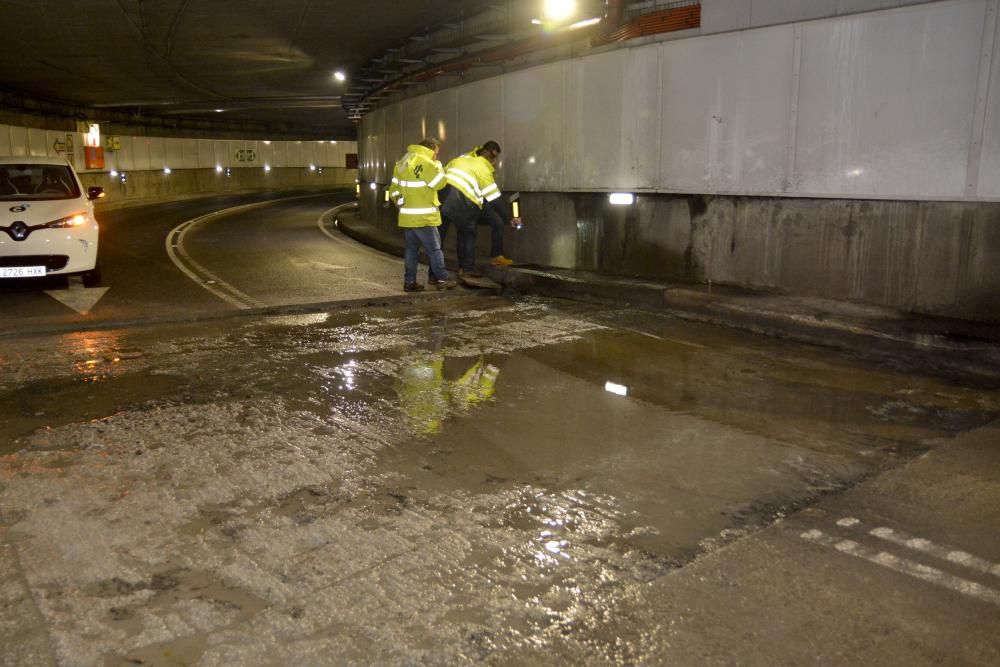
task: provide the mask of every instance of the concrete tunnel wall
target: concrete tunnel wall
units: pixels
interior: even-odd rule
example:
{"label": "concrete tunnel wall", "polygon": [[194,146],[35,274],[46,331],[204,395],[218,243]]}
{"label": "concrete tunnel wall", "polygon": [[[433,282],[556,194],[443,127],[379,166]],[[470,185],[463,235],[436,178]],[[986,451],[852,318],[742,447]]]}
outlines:
{"label": "concrete tunnel wall", "polygon": [[[0,155],[65,158],[73,164],[85,186],[104,187],[108,197],[100,201],[101,206],[139,200],[161,201],[167,199],[237,192],[325,190],[336,187],[354,187],[358,170],[346,168],[347,155],[357,152],[357,143],[353,141],[266,141],[117,135],[114,149],[105,148],[105,165],[99,169],[87,169],[83,154],[86,134],[76,131],[66,131],[0,124]],[[105,135],[102,142],[107,146],[109,137]]]}
{"label": "concrete tunnel wall", "polygon": [[[521,70],[394,103],[365,116],[359,136],[363,215],[381,225],[394,226],[393,215],[380,202],[394,160],[421,134],[445,135],[445,159],[487,138],[497,139],[506,148],[498,180],[506,191],[521,191],[525,229],[508,232],[507,250],[519,261],[648,278],[720,283],[841,299],[969,319],[1000,322],[1000,57],[997,0],[945,0],[896,9],[631,46]],[[636,192],[638,204],[622,210],[607,205],[607,191]]]}

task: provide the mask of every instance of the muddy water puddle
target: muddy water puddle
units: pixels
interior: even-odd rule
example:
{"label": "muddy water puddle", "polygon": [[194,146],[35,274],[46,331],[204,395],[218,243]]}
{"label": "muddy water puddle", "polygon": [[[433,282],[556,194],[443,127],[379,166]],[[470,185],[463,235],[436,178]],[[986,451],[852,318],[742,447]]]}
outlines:
{"label": "muddy water puddle", "polygon": [[[206,664],[233,664],[241,646],[267,647],[254,664],[307,664],[335,644],[346,662],[449,663],[471,655],[482,661],[560,646],[569,662],[584,655],[610,663],[641,661],[645,633],[622,626],[640,586],[776,519],[995,418],[1000,411],[998,392],[886,369],[849,356],[632,311],[545,301],[470,297],[387,308],[260,318],[27,341],[0,340],[0,428],[3,432],[0,498],[12,540],[37,557],[24,558],[29,580],[60,588],[60,604],[41,603],[41,611],[66,649],[115,665],[128,658],[155,665],[205,659]],[[392,653],[408,645],[430,653]]]}

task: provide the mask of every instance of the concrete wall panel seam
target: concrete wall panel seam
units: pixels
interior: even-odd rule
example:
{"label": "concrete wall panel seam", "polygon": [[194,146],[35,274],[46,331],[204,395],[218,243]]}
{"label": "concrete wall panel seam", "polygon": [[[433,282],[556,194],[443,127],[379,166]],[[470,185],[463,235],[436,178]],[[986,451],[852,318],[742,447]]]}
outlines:
{"label": "concrete wall panel seam", "polygon": [[983,25],[982,39],[974,105],[974,110],[966,183],[966,196],[973,197],[977,194],[985,133],[986,117],[992,67],[994,59],[994,42],[997,29],[999,0],[989,0],[986,4]]}
{"label": "concrete wall panel seam", "polygon": [[796,163],[799,101],[802,51],[802,25],[796,25],[794,29],[794,36],[793,57],[791,101],[788,147],[788,153],[786,167],[785,181],[783,190],[787,192],[795,189],[796,177]]}

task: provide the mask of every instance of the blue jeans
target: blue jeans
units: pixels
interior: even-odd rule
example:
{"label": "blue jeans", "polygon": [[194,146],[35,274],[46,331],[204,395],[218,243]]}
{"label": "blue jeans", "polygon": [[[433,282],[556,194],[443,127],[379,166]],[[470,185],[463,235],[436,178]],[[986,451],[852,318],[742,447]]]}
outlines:
{"label": "blue jeans", "polygon": [[444,280],[448,278],[437,227],[430,226],[415,228],[404,228],[406,246],[404,258],[404,281],[408,284],[416,282],[420,245],[424,247],[428,254],[430,265],[429,275],[430,279]]}

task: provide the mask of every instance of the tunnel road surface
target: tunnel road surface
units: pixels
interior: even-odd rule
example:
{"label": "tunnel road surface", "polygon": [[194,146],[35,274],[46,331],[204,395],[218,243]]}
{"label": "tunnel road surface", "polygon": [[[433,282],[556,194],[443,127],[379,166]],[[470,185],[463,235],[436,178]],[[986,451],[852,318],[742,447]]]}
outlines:
{"label": "tunnel road surface", "polygon": [[175,321],[226,314],[236,309],[270,307],[402,295],[402,262],[342,237],[322,214],[354,198],[350,192],[295,196],[270,194],[209,198],[99,212],[103,280],[99,288],[85,289],[78,279],[52,278],[36,280],[0,281],[0,335],[16,335],[37,330],[90,328],[122,323]]}
{"label": "tunnel road surface", "polygon": [[[623,309],[539,300],[461,295],[381,307],[266,316],[251,314],[184,324],[0,338],[0,663],[16,665],[544,665],[849,665],[1000,664],[1000,531],[1000,468],[996,454],[1000,392],[878,367],[851,356]],[[264,300],[284,269],[247,279],[234,257],[218,265],[223,276]],[[234,237],[221,226],[199,238],[192,252]],[[311,210],[305,210],[285,250],[306,241]]]}

